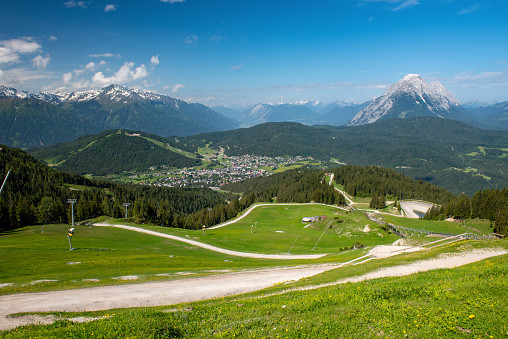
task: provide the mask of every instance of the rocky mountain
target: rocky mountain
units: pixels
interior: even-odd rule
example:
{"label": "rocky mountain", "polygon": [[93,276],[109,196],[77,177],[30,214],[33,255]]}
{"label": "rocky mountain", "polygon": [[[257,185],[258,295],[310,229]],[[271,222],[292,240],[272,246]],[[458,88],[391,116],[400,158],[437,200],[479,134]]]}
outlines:
{"label": "rocky mountain", "polygon": [[385,119],[394,118],[406,118],[414,116],[431,116],[464,121],[464,112],[460,107],[460,103],[450,91],[437,81],[428,83],[418,75],[414,74],[409,74],[395,84],[390,86],[386,92],[381,96],[373,100],[371,104],[359,112],[348,124],[352,126],[366,124]]}
{"label": "rocky mountain", "polygon": [[84,134],[97,133],[111,129],[124,129],[137,130],[162,136],[182,136],[215,131],[222,131],[238,127],[238,123],[233,119],[224,116],[201,104],[193,103],[143,90],[132,89],[117,85],[112,85],[101,89],[67,93],[30,93],[0,86],[0,143],[28,148],[72,140]]}

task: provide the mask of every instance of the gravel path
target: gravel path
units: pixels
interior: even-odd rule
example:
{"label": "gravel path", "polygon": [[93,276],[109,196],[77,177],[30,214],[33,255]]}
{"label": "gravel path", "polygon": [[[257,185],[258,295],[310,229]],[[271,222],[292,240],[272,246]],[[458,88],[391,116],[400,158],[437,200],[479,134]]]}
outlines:
{"label": "gravel path", "polygon": [[284,268],[250,271],[224,274],[199,278],[191,278],[171,281],[112,286],[106,286],[82,289],[36,293],[29,293],[0,296],[0,330],[10,329],[25,324],[41,322],[46,323],[54,321],[54,317],[42,318],[32,316],[17,318],[8,318],[9,314],[25,312],[40,312],[63,311],[71,312],[104,310],[118,308],[159,306],[168,305],[214,298],[253,291],[268,287],[278,283],[295,280],[321,273],[328,270],[342,265],[318,265],[309,267]]}
{"label": "gravel path", "polygon": [[[46,323],[54,321],[54,317],[43,317],[31,316],[11,318],[6,316],[13,313],[28,312],[41,312],[62,311],[73,312],[103,310],[117,308],[161,306],[214,298],[248,292],[268,287],[278,283],[300,279],[304,277],[312,276],[342,265],[323,265],[289,268],[280,268],[224,274],[220,275],[163,282],[159,282],[114,286],[107,286],[83,289],[37,293],[29,293],[0,296],[0,330],[10,329],[25,324],[41,322]],[[492,250],[480,249],[467,252],[442,255],[435,259],[420,261],[409,264],[384,268],[361,276],[350,278],[327,284],[301,288],[306,290],[345,283],[392,276],[402,276],[435,269],[451,268],[471,263],[488,258],[508,253],[506,250],[496,249]]]}

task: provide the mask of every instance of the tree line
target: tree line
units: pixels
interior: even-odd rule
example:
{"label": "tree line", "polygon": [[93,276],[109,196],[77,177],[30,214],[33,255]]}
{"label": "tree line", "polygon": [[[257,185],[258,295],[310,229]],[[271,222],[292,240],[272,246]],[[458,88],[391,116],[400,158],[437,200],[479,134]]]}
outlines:
{"label": "tree line", "polygon": [[421,180],[414,180],[404,175],[393,170],[376,166],[344,166],[333,170],[335,183],[343,186],[345,191],[352,196],[365,197],[375,197],[381,199],[388,197],[398,200],[413,199],[429,201],[441,204],[451,201],[455,196],[446,190]]}
{"label": "tree line", "polygon": [[428,210],[424,217],[425,220],[443,220],[452,217],[459,219],[473,219],[477,218],[490,220],[494,233],[498,233],[503,235],[508,236],[508,189],[504,188],[502,190],[496,189],[480,190],[476,192],[472,198],[468,197],[466,194],[462,194],[457,198],[449,202],[442,205],[434,205]]}
{"label": "tree line", "polygon": [[224,185],[224,189],[234,192],[241,192],[249,194],[254,194],[256,201],[263,202],[270,202],[275,200],[280,203],[289,202],[306,203],[313,202],[329,204],[344,205],[346,204],[345,198],[324,180],[326,171],[306,168],[299,168],[272,175],[268,177],[259,177],[247,179],[241,182]]}

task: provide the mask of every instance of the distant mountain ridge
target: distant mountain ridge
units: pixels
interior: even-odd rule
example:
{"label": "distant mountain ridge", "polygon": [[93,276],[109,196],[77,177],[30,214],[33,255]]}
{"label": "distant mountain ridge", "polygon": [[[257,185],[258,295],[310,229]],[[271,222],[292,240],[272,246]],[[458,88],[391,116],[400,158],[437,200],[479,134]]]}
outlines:
{"label": "distant mountain ridge", "polygon": [[122,129],[137,130],[163,136],[182,136],[237,128],[239,124],[234,119],[228,118],[203,105],[182,100],[144,90],[132,89],[117,85],[111,85],[101,89],[80,92],[60,93],[28,93],[0,85],[0,143],[12,146],[27,148],[54,144],[60,142],[69,141],[86,134],[97,133],[110,129]]}
{"label": "distant mountain ridge", "polygon": [[41,100],[55,104],[60,104],[66,102],[80,102],[92,100],[108,99],[116,102],[129,99],[134,100],[163,101],[168,101],[168,98],[175,100],[181,100],[172,98],[149,91],[137,89],[133,89],[114,84],[101,89],[90,90],[78,92],[60,92],[52,93],[44,91],[34,93],[30,93],[26,91],[19,91],[14,88],[5,87],[0,85],[0,98],[5,97],[12,97],[36,99]]}

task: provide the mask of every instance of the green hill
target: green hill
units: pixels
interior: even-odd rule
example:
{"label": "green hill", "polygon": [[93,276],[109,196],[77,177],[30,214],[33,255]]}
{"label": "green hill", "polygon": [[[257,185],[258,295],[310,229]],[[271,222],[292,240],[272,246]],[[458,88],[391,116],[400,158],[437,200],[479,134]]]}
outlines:
{"label": "green hill", "polygon": [[248,154],[264,156],[310,156],[325,161],[333,160],[350,165],[374,165],[394,169],[416,179],[421,179],[445,188],[456,194],[463,192],[472,194],[478,190],[506,185],[508,174],[505,169],[508,165],[508,131],[482,130],[457,121],[430,117],[414,117],[406,119],[389,119],[366,125],[354,127],[306,126],[295,123],[267,123],[246,129],[197,135],[178,139],[182,147],[192,147],[196,149],[210,143],[215,148],[224,147],[226,155],[237,155]]}
{"label": "green hill", "polygon": [[29,151],[33,156],[50,164],[59,170],[79,174],[91,174],[99,176],[110,174],[117,174],[124,171],[147,170],[151,167],[164,166],[168,168],[181,168],[201,165],[200,159],[187,157],[175,152],[168,144],[166,140],[160,137],[140,132],[135,132],[120,130],[111,130],[95,135],[88,135],[71,142],[63,143],[44,148],[36,148]]}

